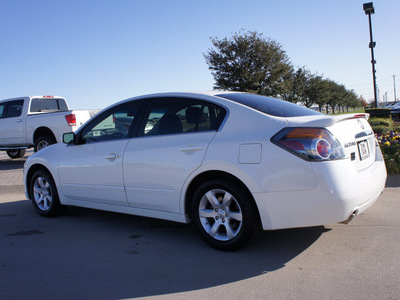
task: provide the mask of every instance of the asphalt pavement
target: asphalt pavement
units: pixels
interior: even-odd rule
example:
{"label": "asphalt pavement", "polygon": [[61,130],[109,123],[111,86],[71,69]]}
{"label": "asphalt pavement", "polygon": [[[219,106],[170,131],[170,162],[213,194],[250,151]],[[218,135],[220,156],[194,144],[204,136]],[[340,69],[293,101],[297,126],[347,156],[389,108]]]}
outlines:
{"label": "asphalt pavement", "polygon": [[370,208],[358,216],[349,225],[337,224],[317,227],[263,232],[258,233],[245,248],[235,252],[223,252],[210,248],[197,235],[190,225],[126,215],[79,208],[68,208],[62,216],[55,218],[44,218],[38,215],[24,195],[22,185],[22,168],[25,159],[9,160],[4,154],[0,154],[0,299],[117,299],[136,298],[171,299],[383,299],[400,299],[400,188],[386,188],[381,198]]}

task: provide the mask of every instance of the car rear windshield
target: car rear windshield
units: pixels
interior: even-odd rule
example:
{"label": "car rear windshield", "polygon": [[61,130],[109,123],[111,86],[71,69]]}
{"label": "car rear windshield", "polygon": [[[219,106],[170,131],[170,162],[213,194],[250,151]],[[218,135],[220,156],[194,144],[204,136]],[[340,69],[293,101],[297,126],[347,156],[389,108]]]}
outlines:
{"label": "car rear windshield", "polygon": [[221,94],[215,95],[223,98],[245,105],[254,109],[260,111],[269,115],[280,117],[296,117],[301,116],[320,115],[320,113],[302,106],[282,100],[277,99],[269,97],[259,95],[242,93],[229,93],[225,94]]}
{"label": "car rear windshield", "polygon": [[68,108],[66,103],[64,99],[50,99],[34,98],[31,103],[30,110],[30,112],[51,112],[64,111],[68,111]]}

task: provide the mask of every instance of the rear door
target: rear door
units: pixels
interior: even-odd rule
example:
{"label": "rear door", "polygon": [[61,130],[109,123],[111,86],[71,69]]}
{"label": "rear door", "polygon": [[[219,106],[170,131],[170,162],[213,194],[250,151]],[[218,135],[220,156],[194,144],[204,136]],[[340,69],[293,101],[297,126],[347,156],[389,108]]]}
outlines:
{"label": "rear door", "polygon": [[154,99],[145,117],[138,137],[130,140],[125,151],[123,169],[127,198],[130,205],[136,208],[149,209],[176,213],[180,213],[179,202],[181,189],[188,176],[201,165],[208,146],[220,125],[225,115],[224,109],[207,102],[176,98]]}

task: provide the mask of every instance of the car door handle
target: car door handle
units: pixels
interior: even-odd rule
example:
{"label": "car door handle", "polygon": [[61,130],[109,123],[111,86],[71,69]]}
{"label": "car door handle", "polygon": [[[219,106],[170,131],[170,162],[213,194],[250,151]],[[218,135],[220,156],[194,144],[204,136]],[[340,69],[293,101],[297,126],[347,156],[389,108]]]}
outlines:
{"label": "car door handle", "polygon": [[105,158],[109,160],[113,160],[119,158],[121,158],[121,155],[119,154],[114,153],[110,153],[109,155],[105,157]]}
{"label": "car door handle", "polygon": [[22,121],[22,119],[17,119],[16,122],[21,123]]}
{"label": "car door handle", "polygon": [[199,145],[188,145],[182,149],[180,150],[183,152],[190,152],[199,151],[203,150],[203,147]]}

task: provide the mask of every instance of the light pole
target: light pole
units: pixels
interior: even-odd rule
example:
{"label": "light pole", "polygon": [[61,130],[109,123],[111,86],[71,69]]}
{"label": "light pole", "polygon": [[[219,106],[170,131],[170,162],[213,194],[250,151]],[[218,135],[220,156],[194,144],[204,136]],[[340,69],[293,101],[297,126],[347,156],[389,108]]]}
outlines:
{"label": "light pole", "polygon": [[373,40],[372,32],[371,15],[375,13],[373,4],[374,3],[370,2],[369,3],[365,3],[362,5],[366,15],[367,14],[369,18],[370,41],[369,46],[371,50],[371,56],[372,70],[373,78],[374,92],[374,96],[375,108],[377,108],[377,99],[376,78],[376,73],[375,66],[376,62],[374,58],[374,48],[376,44]]}

